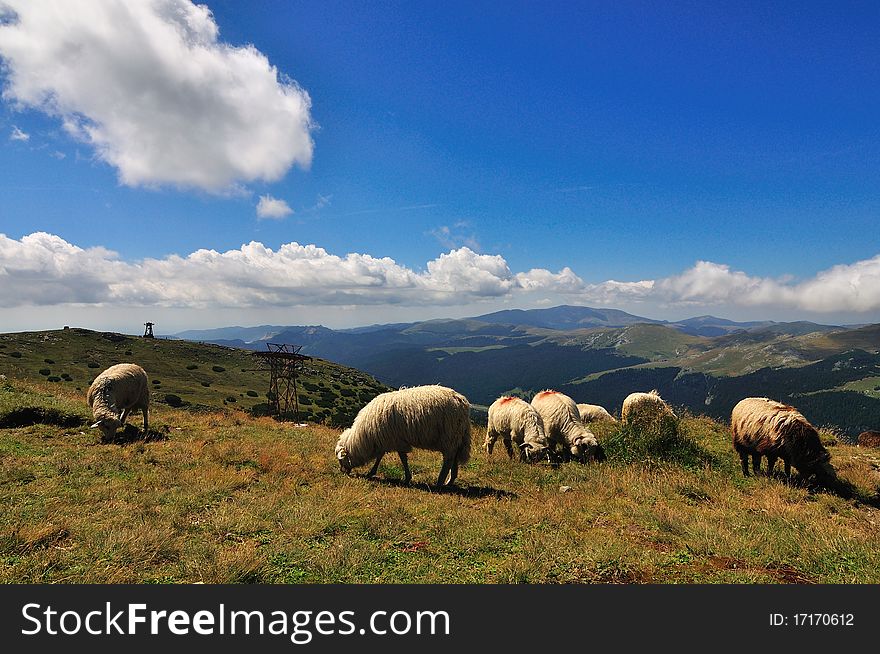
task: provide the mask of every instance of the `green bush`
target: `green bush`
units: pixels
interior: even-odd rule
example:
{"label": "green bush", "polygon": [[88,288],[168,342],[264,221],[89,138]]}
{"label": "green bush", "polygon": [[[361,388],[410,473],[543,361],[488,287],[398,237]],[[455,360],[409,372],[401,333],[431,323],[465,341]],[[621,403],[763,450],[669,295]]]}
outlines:
{"label": "green bush", "polygon": [[160,385],[161,383],[161,381],[157,379],[153,379],[151,383],[154,385]]}
{"label": "green bush", "polygon": [[250,390],[249,390],[245,393],[250,397],[258,397],[259,395],[256,391]]}
{"label": "green bush", "polygon": [[198,365],[194,364],[190,364],[186,366],[187,371],[188,370],[194,370],[198,369]]}
{"label": "green bush", "polygon": [[210,387],[211,383],[212,382],[206,381],[202,381],[201,384],[204,387]]}
{"label": "green bush", "polygon": [[172,407],[177,408],[183,406],[184,402],[178,395],[172,394],[166,394],[164,398],[165,403]]}
{"label": "green bush", "polygon": [[627,463],[640,463],[655,464],[665,462],[675,463],[687,467],[699,467],[712,461],[712,456],[697,444],[693,438],[681,432],[678,420],[668,416],[644,425],[636,425],[620,423],[610,435],[601,441],[602,445],[609,460]]}
{"label": "green bush", "polygon": [[212,365],[212,370],[217,373],[220,373],[225,372],[225,368],[221,366],[217,365],[213,366]]}
{"label": "green bush", "polygon": [[61,378],[57,376],[50,376],[46,379],[50,382],[60,382],[61,380]]}
{"label": "green bush", "polygon": [[46,363],[51,365],[56,363],[55,362],[55,361],[51,359],[47,358],[45,358],[44,361]]}
{"label": "green bush", "polygon": [[131,350],[126,350],[125,353],[126,356],[131,356],[133,354]]}
{"label": "green bush", "polygon": [[95,362],[89,362],[87,365],[87,367],[92,369],[96,369],[100,367],[100,364]]}
{"label": "green bush", "polygon": [[14,358],[20,358],[22,357],[22,353],[17,351],[12,351],[9,356],[13,357]]}
{"label": "green bush", "polygon": [[69,373],[62,373],[61,376],[62,379],[66,381],[73,381],[73,379]]}
{"label": "green bush", "polygon": [[44,376],[48,376],[51,374],[51,370],[47,368],[44,368],[39,370],[39,374],[40,374]]}
{"label": "green bush", "polygon": [[233,396],[228,396],[226,399],[227,402],[233,403],[237,402],[237,398],[236,398]]}

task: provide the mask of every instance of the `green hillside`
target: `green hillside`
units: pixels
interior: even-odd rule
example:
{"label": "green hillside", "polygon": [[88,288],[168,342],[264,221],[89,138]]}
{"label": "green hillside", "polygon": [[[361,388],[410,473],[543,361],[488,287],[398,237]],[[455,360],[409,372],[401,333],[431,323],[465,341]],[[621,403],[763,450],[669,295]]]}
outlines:
{"label": "green hillside", "polygon": [[[74,328],[65,330],[0,334],[0,373],[9,378],[52,383],[83,396],[97,373],[116,363],[132,362],[143,366],[151,380],[151,403],[200,408],[227,408],[260,412],[266,409],[269,376],[250,352],[216,345],[161,339],[150,339]],[[349,424],[358,410],[373,397],[387,388],[365,373],[319,359],[307,361],[299,386],[300,419],[309,421],[343,425]]]}
{"label": "green hillside", "polygon": [[83,425],[90,416],[73,382],[27,382],[0,379],[0,417],[30,408],[29,418],[0,428],[0,583],[876,583],[880,583],[879,450],[850,447],[823,433],[842,483],[833,490],[813,489],[797,478],[742,477],[726,426],[706,418],[684,417],[676,432],[637,433],[609,423],[594,426],[609,458],[602,464],[567,463],[555,468],[510,461],[498,449],[491,458],[478,449],[485,432],[474,427],[472,460],[460,471],[458,488],[440,489],[430,486],[440,466],[440,454],[418,450],[410,456],[415,484],[402,487],[400,463],[389,455],[374,480],[340,474],[332,451],[340,430],[321,425],[301,427],[228,409],[191,411],[156,404],[152,415],[155,437],[107,445]]}

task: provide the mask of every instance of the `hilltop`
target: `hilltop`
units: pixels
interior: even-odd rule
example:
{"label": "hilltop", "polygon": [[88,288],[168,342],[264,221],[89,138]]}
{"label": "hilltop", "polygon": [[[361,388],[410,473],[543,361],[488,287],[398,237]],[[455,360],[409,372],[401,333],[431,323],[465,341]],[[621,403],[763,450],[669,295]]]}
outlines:
{"label": "hilltop", "polygon": [[[267,409],[268,374],[248,351],[211,344],[202,344],[179,340],[153,339],[74,328],[62,330],[0,334],[0,372],[9,378],[34,382],[45,381],[77,395],[85,402],[85,392],[96,375],[113,364],[133,361],[146,369],[151,382],[151,403],[206,409],[226,408],[259,413]],[[341,425],[349,424],[361,406],[388,388],[366,373],[317,358],[307,361],[299,385],[300,419]]]}
{"label": "hilltop", "polygon": [[609,457],[604,464],[527,465],[479,451],[484,431],[474,426],[472,461],[461,469],[458,488],[446,490],[429,486],[441,464],[439,454],[416,450],[410,458],[415,484],[404,488],[397,459],[387,456],[376,480],[341,475],[332,451],[340,430],[321,425],[297,426],[229,409],[188,411],[157,403],[150,420],[158,436],[105,445],[85,426],[90,416],[73,384],[8,380],[0,382],[0,418],[29,407],[30,422],[0,428],[0,583],[880,583],[880,515],[877,492],[880,451],[846,446],[823,432],[836,469],[853,490],[847,493],[813,489],[796,479],[742,477],[726,427],[705,417],[683,417],[675,439],[639,441],[609,423],[594,428]]}

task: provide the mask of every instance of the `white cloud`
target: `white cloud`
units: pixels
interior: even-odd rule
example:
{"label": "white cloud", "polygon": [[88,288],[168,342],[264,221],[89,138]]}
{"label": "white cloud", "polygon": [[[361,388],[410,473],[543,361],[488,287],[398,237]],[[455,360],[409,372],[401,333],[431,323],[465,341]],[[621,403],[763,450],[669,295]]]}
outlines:
{"label": "white cloud", "polygon": [[470,225],[467,221],[459,221],[452,225],[442,225],[427,232],[436,239],[443,247],[451,249],[459,248],[463,246],[478,252],[482,249],[478,240]]}
{"label": "white cloud", "polygon": [[16,240],[0,234],[0,303],[2,307],[66,305],[141,306],[226,309],[287,307],[297,305],[332,307],[458,307],[502,301],[536,304],[551,301],[622,307],[761,307],[774,310],[785,308],[803,312],[863,314],[880,311],[880,257],[834,267],[803,281],[756,277],[717,263],[702,261],[680,274],[656,280],[586,282],[567,267],[556,273],[540,268],[515,273],[501,255],[480,254],[466,247],[449,251],[426,263],[424,270],[416,271],[388,258],[353,252],[340,257],[316,246],[287,243],[275,250],[255,241],[224,252],[202,249],[185,256],[174,255],[127,262],[106,248],[81,248],[49,233],[35,233]]}
{"label": "white cloud", "polygon": [[58,118],[68,134],[91,145],[99,158],[117,169],[121,183],[131,186],[171,186],[199,189],[214,193],[229,193],[248,181],[278,181],[295,163],[308,168],[312,157],[310,95],[274,67],[254,45],[234,46],[219,40],[219,30],[208,7],[185,0],[50,0],[0,0],[0,56],[5,64],[6,80],[3,97],[19,109],[32,108]]}
{"label": "white cloud", "polygon": [[256,210],[257,216],[262,219],[273,219],[280,220],[293,213],[293,209],[282,199],[278,199],[267,194],[260,197]]}
{"label": "white cloud", "polygon": [[30,135],[24,132],[19,128],[17,126],[13,126],[10,136],[10,140],[17,141],[22,141],[26,142],[30,139]]}

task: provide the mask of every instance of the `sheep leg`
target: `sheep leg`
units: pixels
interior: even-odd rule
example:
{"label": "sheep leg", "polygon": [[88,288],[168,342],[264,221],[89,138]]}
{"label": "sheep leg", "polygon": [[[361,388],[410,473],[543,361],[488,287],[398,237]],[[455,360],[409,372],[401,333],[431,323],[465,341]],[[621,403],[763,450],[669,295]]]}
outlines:
{"label": "sheep leg", "polygon": [[452,458],[444,456],[442,465],[440,473],[438,477],[437,485],[441,486],[445,485],[446,480],[449,475],[452,464]]}
{"label": "sheep leg", "polygon": [[512,459],[513,457],[513,449],[511,437],[509,436],[504,439],[504,445],[506,449],[509,458]]}
{"label": "sheep leg", "polygon": [[753,470],[756,475],[760,474],[760,470],[761,454],[752,454],[752,466]]}
{"label": "sheep leg", "polygon": [[739,453],[741,460],[742,470],[745,477],[749,477],[750,475],[748,464],[748,454],[743,452]]}
{"label": "sheep leg", "polygon": [[130,408],[125,408],[122,412],[119,419],[121,425],[124,425],[131,410]]}
{"label": "sheep leg", "polygon": [[448,480],[448,485],[454,485],[457,477],[458,471],[458,462],[455,458],[452,463],[449,481]]}
{"label": "sheep leg", "polygon": [[385,453],[380,453],[376,459],[375,463],[366,476],[367,478],[371,478],[376,475],[381,461]]}
{"label": "sheep leg", "polygon": [[768,477],[772,476],[773,471],[776,461],[777,457],[775,456],[767,455],[767,462],[768,466],[767,475]]}
{"label": "sheep leg", "polygon": [[484,446],[486,450],[488,455],[492,455],[493,448],[498,435],[495,431],[490,429],[487,432],[484,442]]}
{"label": "sheep leg", "polygon": [[143,407],[142,410],[144,422],[144,426],[143,428],[144,434],[147,434],[149,430],[148,429],[148,407]]}
{"label": "sheep leg", "polygon": [[408,464],[408,460],[406,452],[399,451],[398,454],[400,458],[405,475],[404,482],[408,486],[411,482],[412,478],[412,474]]}
{"label": "sheep leg", "polygon": [[790,477],[791,475],[791,465],[789,460],[785,458],[783,458],[784,466],[784,470],[786,477]]}

